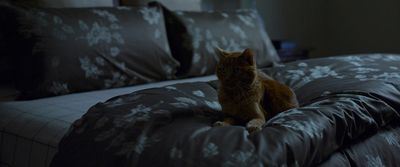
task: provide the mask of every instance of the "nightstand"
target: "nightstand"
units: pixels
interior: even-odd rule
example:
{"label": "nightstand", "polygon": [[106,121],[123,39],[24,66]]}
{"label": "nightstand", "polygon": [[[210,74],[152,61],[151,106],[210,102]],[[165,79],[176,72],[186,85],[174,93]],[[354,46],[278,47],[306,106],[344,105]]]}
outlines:
{"label": "nightstand", "polygon": [[274,47],[275,47],[282,62],[289,62],[299,60],[308,59],[309,57],[309,52],[312,50],[308,48],[299,48],[297,44],[295,42],[288,40],[272,40]]}

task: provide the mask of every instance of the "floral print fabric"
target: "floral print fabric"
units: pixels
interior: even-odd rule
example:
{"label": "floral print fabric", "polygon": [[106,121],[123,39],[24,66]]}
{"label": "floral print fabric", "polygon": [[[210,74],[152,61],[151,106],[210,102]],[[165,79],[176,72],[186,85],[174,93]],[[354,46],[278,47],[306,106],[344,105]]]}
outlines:
{"label": "floral print fabric", "polygon": [[[310,87],[315,87],[319,85],[324,86],[322,83],[326,83],[331,82],[335,83],[339,82],[343,83],[358,82],[362,83],[375,81],[378,80],[383,80],[395,83],[400,82],[400,76],[398,63],[400,62],[400,58],[399,55],[382,54],[361,54],[359,55],[348,55],[333,57],[315,59],[311,59],[307,61],[298,61],[282,65],[266,70],[267,73],[276,79],[286,83],[291,87],[300,91]],[[329,93],[328,89],[324,89],[325,93]],[[315,66],[314,62],[318,62]]]}
{"label": "floral print fabric", "polygon": [[207,12],[172,11],[164,8],[164,12],[167,18],[167,32],[173,34],[169,37],[170,43],[174,43],[171,47],[175,58],[183,64],[190,64],[178,70],[178,75],[182,77],[189,76],[200,76],[214,73],[216,64],[219,60],[214,48],[219,47],[228,51],[242,51],[247,48],[251,48],[256,54],[257,65],[260,67],[266,67],[271,65],[280,61],[276,51],[271,42],[265,30],[259,15],[255,10],[240,10],[228,12],[211,11]]}
{"label": "floral print fabric", "polygon": [[[222,118],[221,107],[217,100],[217,81],[179,84],[159,88],[144,90],[112,98],[106,102],[95,105],[80,119],[76,121],[60,144],[60,151],[53,161],[52,166],[106,166],[110,164],[117,166],[251,166],[350,166],[392,166],[400,163],[397,157],[399,151],[400,135],[398,123],[400,119],[400,83],[397,75],[400,71],[395,68],[400,62],[400,55],[372,54],[374,55],[355,55],[340,57],[325,58],[294,62],[278,67],[261,69],[278,80],[293,87],[302,106],[279,114],[268,121],[261,132],[254,134],[249,134],[244,126],[212,127],[213,122]],[[356,78],[361,73],[367,77]],[[360,68],[369,69],[361,72]]]}
{"label": "floral print fabric", "polygon": [[[134,8],[126,7],[107,8],[47,9],[36,8],[27,9],[20,13],[19,22],[19,32],[22,38],[21,45],[26,48],[24,53],[18,55],[23,63],[33,59],[36,63],[29,66],[21,65],[19,81],[19,87],[23,92],[23,98],[34,98],[93,90],[112,88],[158,81],[162,80],[173,79],[179,63],[172,57],[169,47],[165,30],[163,15],[159,6]],[[33,78],[26,78],[22,76],[36,76]]]}

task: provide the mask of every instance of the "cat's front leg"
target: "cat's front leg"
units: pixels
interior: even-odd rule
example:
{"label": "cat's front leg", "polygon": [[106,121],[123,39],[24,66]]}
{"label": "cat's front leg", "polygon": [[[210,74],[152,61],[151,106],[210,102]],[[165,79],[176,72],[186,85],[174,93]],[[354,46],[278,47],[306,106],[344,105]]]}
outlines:
{"label": "cat's front leg", "polygon": [[236,121],[232,118],[231,117],[227,117],[222,121],[218,121],[213,124],[214,127],[227,126],[235,124]]}
{"label": "cat's front leg", "polygon": [[265,121],[265,119],[261,118],[256,118],[251,120],[246,124],[246,128],[249,132],[250,133],[258,132],[262,130],[262,126],[264,125]]}
{"label": "cat's front leg", "polygon": [[265,122],[265,118],[264,113],[262,108],[261,110],[261,106],[257,103],[253,104],[254,105],[249,106],[249,109],[251,109],[249,115],[251,119],[247,122],[246,127],[246,128],[249,132],[250,133],[258,132],[262,130],[262,127],[266,121]]}

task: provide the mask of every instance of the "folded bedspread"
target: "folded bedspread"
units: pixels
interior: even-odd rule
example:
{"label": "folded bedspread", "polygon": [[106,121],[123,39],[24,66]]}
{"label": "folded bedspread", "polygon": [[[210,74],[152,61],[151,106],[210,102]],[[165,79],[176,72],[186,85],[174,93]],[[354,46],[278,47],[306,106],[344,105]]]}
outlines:
{"label": "folded bedspread", "polygon": [[294,88],[302,107],[285,111],[269,120],[261,132],[250,135],[243,126],[211,127],[212,123],[221,117],[221,108],[217,100],[217,82],[202,82],[178,84],[161,88],[149,89],[115,97],[104,103],[99,103],[94,106],[80,119],[75,122],[61,142],[59,151],[53,160],[52,166],[204,166],[221,166],[225,167],[236,166],[365,166],[395,166],[400,164],[400,159],[396,156],[400,154],[400,56],[392,55],[372,54],[374,55],[359,55],[314,59],[286,64],[278,67],[262,69],[276,79]]}

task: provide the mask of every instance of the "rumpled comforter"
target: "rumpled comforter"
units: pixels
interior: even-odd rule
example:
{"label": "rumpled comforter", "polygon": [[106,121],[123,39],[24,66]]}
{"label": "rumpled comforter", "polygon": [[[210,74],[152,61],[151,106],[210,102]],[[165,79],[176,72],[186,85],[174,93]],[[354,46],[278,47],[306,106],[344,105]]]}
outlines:
{"label": "rumpled comforter", "polygon": [[274,117],[267,122],[261,132],[249,134],[243,126],[212,127],[212,123],[222,117],[221,108],[217,100],[217,81],[178,84],[160,88],[149,89],[115,97],[103,103],[96,104],[80,119],[76,121],[59,144],[59,151],[53,160],[51,166],[183,166],[221,166],[225,167],[238,166],[343,166],[396,166],[400,164],[400,159],[396,156],[400,155],[400,55],[371,54],[369,55],[354,55],[306,60],[263,69],[269,75],[293,88],[297,94],[301,107],[286,111]]}

